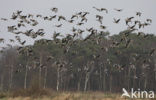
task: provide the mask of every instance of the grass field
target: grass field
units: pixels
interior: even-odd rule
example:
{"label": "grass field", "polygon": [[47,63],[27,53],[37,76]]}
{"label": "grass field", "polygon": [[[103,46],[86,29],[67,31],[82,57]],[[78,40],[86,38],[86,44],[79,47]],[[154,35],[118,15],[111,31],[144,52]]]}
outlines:
{"label": "grass field", "polygon": [[[0,100],[133,100],[131,99],[121,98],[121,95],[119,94],[106,94],[99,92],[88,92],[86,93],[61,93],[57,94],[57,92],[55,95],[47,97],[48,96],[44,97],[37,98],[27,97],[20,97],[10,98],[12,97],[5,98],[1,98]],[[142,99],[132,99],[135,100],[144,100]],[[146,100],[151,100],[149,99],[143,99]],[[155,100],[156,100],[156,99],[152,99]]]}

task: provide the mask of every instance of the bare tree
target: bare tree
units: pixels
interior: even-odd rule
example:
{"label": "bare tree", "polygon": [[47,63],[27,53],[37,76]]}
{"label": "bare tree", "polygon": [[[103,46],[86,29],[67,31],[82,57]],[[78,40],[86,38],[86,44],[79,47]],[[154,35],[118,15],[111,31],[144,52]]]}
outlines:
{"label": "bare tree", "polygon": [[92,64],[94,64],[93,60],[92,62],[88,62],[86,68],[86,73],[85,80],[84,91],[86,91],[87,90],[88,82],[90,78],[90,76],[94,69],[94,65]]}

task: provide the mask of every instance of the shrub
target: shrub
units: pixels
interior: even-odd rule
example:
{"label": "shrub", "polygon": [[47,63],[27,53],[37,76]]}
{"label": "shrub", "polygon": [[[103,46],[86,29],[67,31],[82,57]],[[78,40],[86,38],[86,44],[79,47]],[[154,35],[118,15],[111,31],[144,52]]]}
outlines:
{"label": "shrub", "polygon": [[34,97],[34,98],[38,97],[47,96],[51,96],[52,95],[52,91],[48,90],[49,89],[37,88],[39,89],[33,88],[30,88],[26,89],[20,89],[13,91],[11,96],[14,97],[20,97],[18,96],[27,97]]}
{"label": "shrub", "polygon": [[2,92],[0,92],[0,99],[7,97],[7,94]]}

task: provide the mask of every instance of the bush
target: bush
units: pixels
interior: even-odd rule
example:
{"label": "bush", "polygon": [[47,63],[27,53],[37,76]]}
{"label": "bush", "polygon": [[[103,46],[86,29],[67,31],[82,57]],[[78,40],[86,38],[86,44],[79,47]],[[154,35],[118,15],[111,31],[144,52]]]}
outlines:
{"label": "bush", "polygon": [[7,94],[2,92],[0,92],[0,99],[7,97]]}
{"label": "bush", "polygon": [[30,84],[30,87],[26,89],[18,89],[14,91],[12,91],[12,97],[17,97],[21,96],[24,97],[34,97],[37,98],[35,97],[49,96],[52,94],[52,90],[46,89],[43,88],[41,84],[41,83],[37,77],[33,77]]}
{"label": "bush", "polygon": [[18,96],[27,97],[34,97],[34,98],[38,97],[47,96],[51,96],[52,93],[53,92],[47,89],[45,89],[37,88],[39,89],[35,88],[30,88],[28,89],[20,89],[13,91],[11,96],[14,97],[20,97]]}

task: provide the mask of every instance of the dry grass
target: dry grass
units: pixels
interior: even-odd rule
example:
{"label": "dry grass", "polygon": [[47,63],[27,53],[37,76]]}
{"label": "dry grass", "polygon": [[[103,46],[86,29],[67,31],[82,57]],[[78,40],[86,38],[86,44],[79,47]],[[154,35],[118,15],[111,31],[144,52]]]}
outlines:
{"label": "dry grass", "polygon": [[[73,93],[65,92],[63,93],[56,93],[56,94],[52,96],[52,95],[48,97],[47,96],[45,97],[31,98],[33,97],[20,97],[10,98],[6,98],[0,99],[1,100],[131,100],[129,99],[121,98],[120,96],[122,95],[118,94],[111,94],[99,92],[93,92],[79,93],[81,92]],[[134,99],[137,100],[141,100],[143,99]],[[145,99],[143,100],[148,100],[149,99]]]}
{"label": "dry grass", "polygon": [[47,89],[41,89],[37,88],[39,89],[22,89],[16,90],[11,92],[10,95],[12,97],[20,97],[18,96],[27,97],[34,97],[34,98],[38,97],[47,96],[51,96],[52,93],[53,95],[52,91],[51,91]]}

